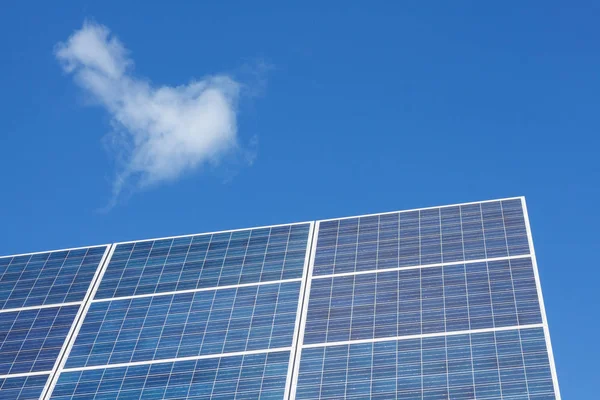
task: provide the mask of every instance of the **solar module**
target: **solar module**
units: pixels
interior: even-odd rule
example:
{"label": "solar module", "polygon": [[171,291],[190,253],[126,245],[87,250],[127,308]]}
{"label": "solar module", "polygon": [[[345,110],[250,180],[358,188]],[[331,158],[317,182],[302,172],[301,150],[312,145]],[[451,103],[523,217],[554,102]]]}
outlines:
{"label": "solar module", "polygon": [[408,268],[391,271],[337,276],[313,279],[304,339],[305,344],[433,333],[542,323],[531,258],[518,259],[458,264],[425,268]]}
{"label": "solar module", "polygon": [[93,277],[106,250],[106,246],[33,254],[0,258],[0,309],[8,309],[82,301],[88,290]]}
{"label": "solar module", "polygon": [[524,198],[508,199],[327,220],[122,243],[85,248],[0,258],[0,399],[99,399],[391,399],[470,399],[555,400],[560,398]]}
{"label": "solar module", "polygon": [[44,374],[40,375],[20,376],[0,378],[0,395],[3,400],[35,400],[39,399],[48,379],[49,374]]}
{"label": "solar module", "polygon": [[94,299],[99,299],[233,285],[302,278],[308,238],[309,224],[296,224],[265,228],[261,228],[138,242],[118,244]]}
{"label": "solar module", "polygon": [[446,207],[322,221],[319,224],[319,229],[313,275],[324,275],[408,266],[416,266],[530,254],[523,211],[520,199],[497,202],[480,203]]}
{"label": "solar module", "polygon": [[289,351],[267,352],[161,363],[147,363],[107,369],[103,368],[71,371],[62,373],[52,395],[52,400],[99,399],[257,399],[283,399],[290,356]]}
{"label": "solar module", "polygon": [[103,259],[108,255],[108,245],[30,254],[7,257],[0,257],[0,399],[39,399],[57,367],[57,363],[66,348],[67,341],[74,329],[75,322],[82,309]]}
{"label": "solar module", "polygon": [[48,371],[52,369],[74,320],[75,316],[79,309],[79,305],[31,309],[0,313],[0,375],[15,374],[30,372]]}
{"label": "solar module", "polygon": [[543,328],[500,330],[489,332],[416,338],[399,340],[395,339],[372,342],[358,342],[341,345],[312,347],[303,350],[296,395],[297,399],[388,399],[392,398],[415,399],[554,399],[553,385]]}
{"label": "solar module", "polygon": [[71,368],[176,358],[247,351],[291,346],[298,304],[300,281],[267,284],[212,290],[99,302],[93,303],[79,332],[66,364],[66,368]]}

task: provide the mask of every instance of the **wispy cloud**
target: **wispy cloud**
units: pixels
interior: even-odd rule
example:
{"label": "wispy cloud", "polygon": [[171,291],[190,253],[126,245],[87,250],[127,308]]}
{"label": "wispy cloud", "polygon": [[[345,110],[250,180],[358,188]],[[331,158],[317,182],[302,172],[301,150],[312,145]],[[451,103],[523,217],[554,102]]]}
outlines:
{"label": "wispy cloud", "polygon": [[156,85],[133,74],[133,62],[123,44],[105,26],[86,21],[82,28],[73,33],[66,41],[56,46],[55,54],[66,72],[100,105],[110,114],[113,131],[110,135],[111,148],[116,149],[121,161],[113,183],[113,195],[109,207],[113,206],[123,190],[133,190],[176,179],[185,173],[194,170],[204,164],[218,163],[225,156],[239,151],[236,122],[236,108],[240,90],[240,84],[227,75],[215,75],[177,87]]}

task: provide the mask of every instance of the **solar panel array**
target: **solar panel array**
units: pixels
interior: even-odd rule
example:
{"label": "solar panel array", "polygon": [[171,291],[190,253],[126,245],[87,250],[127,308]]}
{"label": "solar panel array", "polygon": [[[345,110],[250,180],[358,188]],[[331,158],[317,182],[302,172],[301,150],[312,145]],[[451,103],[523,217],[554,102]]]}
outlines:
{"label": "solar panel array", "polygon": [[115,248],[51,394],[51,399],[84,399],[193,398],[198,399],[241,398],[281,399],[285,396],[295,331],[297,330],[300,293],[307,259],[311,223],[297,224],[119,244]]}
{"label": "solar panel array", "polygon": [[57,363],[65,347],[66,341],[73,328],[77,315],[84,305],[84,301],[103,258],[107,253],[107,246],[94,247],[0,258],[0,398],[9,400],[16,399],[39,399],[50,377],[55,372]]}
{"label": "solar panel array", "polygon": [[5,399],[324,399],[471,399],[560,400],[524,200],[515,198],[504,200],[188,236],[131,242],[88,248],[0,258],[0,398]]}

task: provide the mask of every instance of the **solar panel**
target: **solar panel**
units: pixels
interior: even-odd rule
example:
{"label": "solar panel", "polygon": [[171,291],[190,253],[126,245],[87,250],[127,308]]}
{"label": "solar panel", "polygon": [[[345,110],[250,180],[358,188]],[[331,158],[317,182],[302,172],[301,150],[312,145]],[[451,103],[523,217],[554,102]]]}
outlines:
{"label": "solar panel", "polygon": [[66,368],[71,368],[176,358],[247,351],[291,346],[298,304],[300,281],[256,285],[224,289],[182,293],[93,303],[87,315],[67,361]]}
{"label": "solar panel", "polygon": [[300,399],[387,399],[391,398],[414,399],[556,399],[557,389],[548,350],[547,325],[539,297],[539,282],[523,204],[520,198],[505,200],[320,221],[316,225],[316,237],[310,262],[307,287],[291,392],[291,398]]}
{"label": "solar panel", "polygon": [[336,276],[313,280],[304,339],[305,344],[389,337],[521,325],[537,324],[542,322],[531,258],[518,259],[456,264],[427,268],[414,268],[381,272]]}
{"label": "solar panel", "polygon": [[43,375],[20,376],[4,378],[0,378],[0,393],[3,400],[30,400],[39,399],[43,389],[48,379],[49,374],[41,374]]}
{"label": "solar panel", "polygon": [[553,385],[543,328],[502,330],[491,332],[389,340],[363,343],[359,342],[341,345],[312,347],[303,350],[296,395],[297,399],[331,399],[335,398],[356,399],[388,399],[392,398],[419,399],[554,399]]}
{"label": "solar panel", "polygon": [[31,372],[47,371],[51,370],[56,360],[74,320],[76,314],[79,309],[79,305],[57,307],[30,309],[18,311],[0,313],[0,375],[15,374]]}
{"label": "solar panel", "polygon": [[7,309],[82,301],[98,268],[100,261],[106,250],[106,246],[33,254],[0,258],[0,309]]}
{"label": "solar panel", "polygon": [[465,399],[560,400],[529,224],[523,197],[510,199],[319,221],[113,244],[103,246],[0,258],[0,398],[7,399],[321,399]]}
{"label": "solar panel", "polygon": [[290,354],[289,350],[259,353],[151,364],[146,363],[115,368],[90,369],[62,373],[52,395],[52,400],[91,399],[181,399],[191,398],[196,399],[283,399]]}
{"label": "solar panel", "polygon": [[246,230],[119,244],[114,252],[95,298],[99,299],[126,296],[176,291],[288,279],[300,279],[302,275],[308,238],[309,224],[298,224],[266,228],[250,229]]}
{"label": "solar panel", "polygon": [[530,254],[523,212],[519,199],[499,202],[481,203],[367,216],[324,221],[320,222],[313,276],[324,275],[408,266],[416,266]]}
{"label": "solar panel", "polygon": [[299,323],[299,309],[303,283],[307,268],[311,223],[296,224],[115,244],[83,318],[77,327],[66,360],[53,380],[50,399],[103,398],[184,398],[194,393],[195,398],[283,398],[291,376],[288,372]]}
{"label": "solar panel", "polygon": [[50,376],[56,371],[57,363],[65,349],[67,339],[74,328],[74,322],[82,308],[92,282],[99,272],[100,263],[108,253],[106,245],[94,247],[39,253],[0,258],[0,398],[5,399],[37,399],[41,396]]}

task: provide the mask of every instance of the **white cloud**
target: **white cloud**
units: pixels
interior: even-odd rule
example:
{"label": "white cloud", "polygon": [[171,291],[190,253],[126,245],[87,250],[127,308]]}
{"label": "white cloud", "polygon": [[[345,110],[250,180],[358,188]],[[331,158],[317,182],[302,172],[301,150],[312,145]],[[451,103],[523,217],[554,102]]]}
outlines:
{"label": "white cloud", "polygon": [[112,143],[119,153],[122,161],[113,183],[113,197],[111,207],[125,188],[135,189],[174,179],[207,163],[216,163],[226,155],[239,150],[236,122],[236,105],[241,85],[226,75],[212,76],[177,87],[154,85],[132,74],[133,62],[124,46],[105,26],[86,21],[81,29],[73,33],[66,42],[57,45],[55,54],[66,72],[73,75],[76,82],[110,114],[114,130],[111,134]]}

